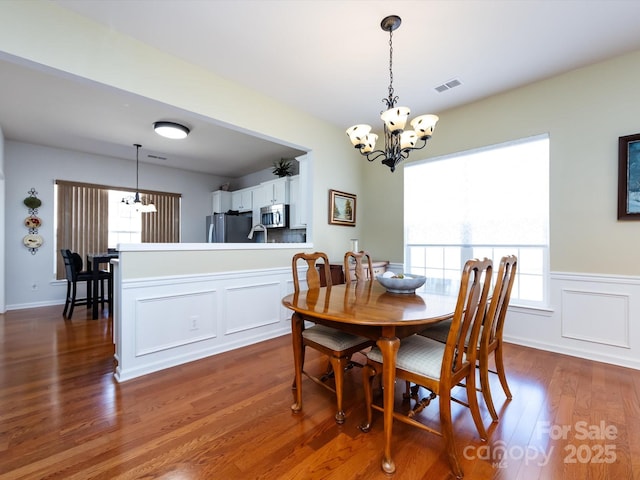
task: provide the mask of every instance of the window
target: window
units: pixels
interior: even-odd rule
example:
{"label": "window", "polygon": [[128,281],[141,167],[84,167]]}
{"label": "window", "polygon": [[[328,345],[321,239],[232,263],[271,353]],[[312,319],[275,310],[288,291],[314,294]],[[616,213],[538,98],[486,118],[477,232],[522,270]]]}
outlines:
{"label": "window", "polygon": [[122,197],[133,196],[136,192],[125,192],[114,190],[109,190],[108,243],[108,248],[116,248],[118,243],[141,243],[142,231],[142,213],[129,205],[122,202]]}
{"label": "window", "polygon": [[515,303],[542,306],[547,306],[548,261],[549,187],[549,141],[548,134],[405,165],[404,169],[405,199],[405,263],[409,272],[427,276],[425,291],[456,293],[464,261],[476,257],[487,257],[493,259],[496,269],[502,255],[515,254],[518,258],[518,268],[511,299]]}
{"label": "window", "polygon": [[[121,202],[122,198],[132,194],[119,188],[99,185],[85,184],[56,180],[55,188],[56,210],[55,224],[56,228],[56,252],[63,248],[79,253],[83,259],[90,252],[103,252],[110,248],[116,247],[118,243],[176,243],[180,241],[180,194],[161,192],[139,191],[146,201],[155,205],[157,209],[157,213],[141,213]],[[56,255],[56,278],[64,278],[64,267],[61,255]]]}

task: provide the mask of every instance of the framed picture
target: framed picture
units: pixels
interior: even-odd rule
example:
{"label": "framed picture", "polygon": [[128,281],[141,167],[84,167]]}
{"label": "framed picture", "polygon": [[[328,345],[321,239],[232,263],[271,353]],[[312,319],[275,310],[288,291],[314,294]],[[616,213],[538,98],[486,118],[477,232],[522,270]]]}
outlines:
{"label": "framed picture", "polygon": [[355,227],[356,223],[356,195],[334,190],[329,190],[329,224],[349,226]]}
{"label": "framed picture", "polygon": [[619,137],[619,155],[618,190],[618,220],[640,220],[640,134]]}

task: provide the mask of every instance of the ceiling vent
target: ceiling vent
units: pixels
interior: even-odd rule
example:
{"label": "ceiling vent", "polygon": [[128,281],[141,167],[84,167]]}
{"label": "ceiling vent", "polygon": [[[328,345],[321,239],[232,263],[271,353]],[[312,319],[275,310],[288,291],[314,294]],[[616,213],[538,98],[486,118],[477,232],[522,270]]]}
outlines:
{"label": "ceiling vent", "polygon": [[458,79],[453,79],[451,80],[446,82],[436,87],[435,88],[436,91],[440,93],[449,90],[462,84],[462,82]]}

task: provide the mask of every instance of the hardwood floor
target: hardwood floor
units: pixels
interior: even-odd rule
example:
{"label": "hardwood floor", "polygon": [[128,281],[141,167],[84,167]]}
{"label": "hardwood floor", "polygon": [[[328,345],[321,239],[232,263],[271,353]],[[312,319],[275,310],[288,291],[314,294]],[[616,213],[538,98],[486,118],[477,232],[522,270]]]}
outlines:
{"label": "hardwood floor", "polygon": [[[383,443],[381,414],[375,414],[372,431],[366,435],[356,428],[364,416],[361,372],[357,370],[345,374],[345,424],[339,427],[334,421],[334,400],[326,390],[305,379],[303,384],[304,411],[298,415],[291,414],[293,369],[290,338],[286,336],[118,384],[112,374],[114,366],[110,319],[90,320],[84,308],[77,309],[71,322],[63,320],[60,306],[8,312],[0,318],[0,479],[208,479],[340,479],[389,479],[379,468]],[[488,410],[482,412],[491,438],[484,444],[479,440],[468,410],[454,404],[454,418],[463,470],[467,479],[640,479],[640,371],[633,370],[507,344],[506,369],[514,400],[506,401],[495,375],[492,384],[500,421],[491,425]],[[452,478],[440,438],[396,421],[393,433],[393,448],[397,480]],[[310,350],[307,364],[319,370],[325,367],[319,356]],[[437,403],[421,414],[427,421],[437,419]]]}

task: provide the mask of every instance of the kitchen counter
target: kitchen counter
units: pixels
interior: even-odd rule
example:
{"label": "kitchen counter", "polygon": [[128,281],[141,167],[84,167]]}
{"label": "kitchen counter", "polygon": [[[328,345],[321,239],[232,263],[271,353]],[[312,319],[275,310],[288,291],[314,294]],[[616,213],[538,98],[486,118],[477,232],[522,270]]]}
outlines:
{"label": "kitchen counter", "polygon": [[146,243],[124,244],[118,244],[117,251],[146,251],[201,251],[224,250],[240,250],[281,249],[305,249],[312,248],[313,244],[309,242],[305,243],[274,243],[271,242],[267,243],[168,243]]}

